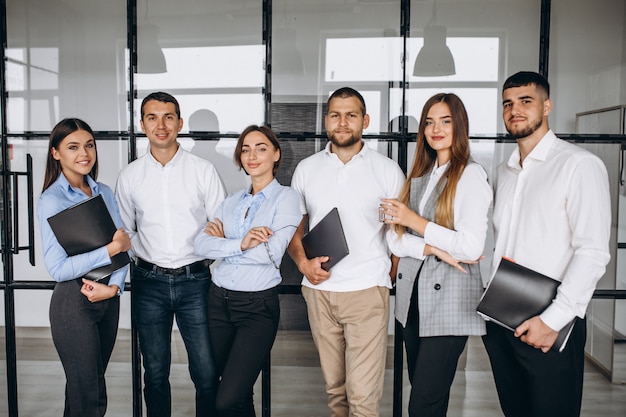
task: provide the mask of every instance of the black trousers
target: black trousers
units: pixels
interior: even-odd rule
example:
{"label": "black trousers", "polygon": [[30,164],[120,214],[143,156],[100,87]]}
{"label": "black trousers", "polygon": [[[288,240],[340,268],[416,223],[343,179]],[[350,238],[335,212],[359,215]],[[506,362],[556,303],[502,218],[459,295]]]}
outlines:
{"label": "black trousers", "polygon": [[576,417],[580,415],[584,366],[584,347],[586,339],[586,320],[577,319],[565,349],[560,353],[551,350],[547,353],[523,343],[510,331],[490,322],[487,323],[487,334],[482,339],[488,352],[502,410],[507,417],[529,416],[538,417]]}
{"label": "black trousers", "polygon": [[446,416],[449,402],[450,388],[455,376],[458,360],[463,351],[468,338],[467,336],[451,336],[419,337],[419,317],[417,295],[417,281],[414,286],[406,325],[403,329],[403,335],[407,357],[407,366],[411,388],[409,403],[409,417]]}
{"label": "black trousers", "polygon": [[61,360],[66,376],[65,401],[64,417],[101,417],[105,415],[107,404],[107,395],[104,375],[113,349],[117,333],[119,314],[119,296],[96,303],[92,303],[79,291],[82,283],[79,279],[57,283],[51,299],[49,315],[53,342]]}
{"label": "black trousers", "polygon": [[222,417],[254,417],[253,386],[263,366],[268,358],[277,333],[280,313],[278,294],[276,288],[258,292],[248,292],[230,291],[212,284],[209,297],[209,317],[210,337],[217,371],[220,379],[217,391],[216,402],[217,416]]}

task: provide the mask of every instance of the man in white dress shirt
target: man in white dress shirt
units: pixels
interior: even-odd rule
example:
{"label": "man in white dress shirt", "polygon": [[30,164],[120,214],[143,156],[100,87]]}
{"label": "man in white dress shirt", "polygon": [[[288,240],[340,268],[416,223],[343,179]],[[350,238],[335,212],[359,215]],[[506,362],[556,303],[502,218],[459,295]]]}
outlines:
{"label": "man in white dress shirt", "polygon": [[[319,353],[322,371],[325,378],[331,417],[378,417],[383,390],[389,311],[389,296],[391,263],[384,237],[384,223],[378,221],[379,198],[384,197],[397,197],[404,182],[404,174],[395,162],[372,149],[362,140],[362,132],[370,124],[363,98],[356,90],[345,87],[335,91],[329,98],[325,125],[329,141],[325,149],[301,161],[294,172],[291,185],[301,196],[301,209],[305,217],[289,245],[289,252],[304,277],[302,283],[302,293],[306,301],[313,338]],[[350,253],[327,272],[321,266],[329,257],[307,258],[302,245],[302,239],[307,218],[312,228],[334,207],[338,208]]]}
{"label": "man in white dress shirt", "polygon": [[171,413],[171,396],[169,380],[171,357],[171,332],[175,316],[188,355],[189,371],[196,390],[196,417],[213,417],[217,378],[210,347],[207,308],[210,275],[207,261],[194,254],[194,239],[212,217],[225,196],[225,189],[213,164],[183,149],[176,140],[183,125],[177,100],[167,93],[157,92],[149,95],[143,100],[141,108],[141,127],[150,142],[149,152],[126,167],[118,178],[116,193],[126,231],[130,234],[133,251],[136,257],[132,270],[132,315],[138,331],[145,375],[144,391],[148,417],[169,417]]}
{"label": "man in white dress shirt", "polygon": [[[557,138],[548,126],[548,116],[552,108],[547,79],[533,72],[521,72],[508,77],[503,88],[503,119],[508,132],[517,140],[518,146],[506,163],[499,165],[496,176],[493,220],[495,233],[494,272],[503,256],[561,282],[557,295],[550,306],[540,314],[522,323],[514,333],[488,321],[484,342],[490,358],[501,406],[506,416],[579,416],[581,407],[586,329],[585,313],[598,281],[603,275],[610,258],[609,245],[611,214],[607,171],[601,160],[586,150]],[[565,349],[560,353],[551,349],[560,330],[575,317],[576,323]]]}

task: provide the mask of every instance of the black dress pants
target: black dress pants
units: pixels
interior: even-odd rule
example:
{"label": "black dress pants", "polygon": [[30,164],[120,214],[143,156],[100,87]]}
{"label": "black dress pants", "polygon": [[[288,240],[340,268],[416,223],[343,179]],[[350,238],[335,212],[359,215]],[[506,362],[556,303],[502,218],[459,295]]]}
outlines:
{"label": "black dress pants", "polygon": [[491,322],[487,322],[487,334],[482,338],[489,356],[502,410],[507,417],[531,416],[536,417],[576,417],[580,415],[584,369],[584,347],[586,339],[586,320],[577,319],[565,349],[560,353],[553,350],[545,353],[520,341],[511,331]]}
{"label": "black dress pants", "polygon": [[280,311],[277,288],[256,292],[229,291],[212,284],[209,299],[209,317],[210,337],[219,380],[216,399],[216,408],[218,417],[255,417],[253,401],[253,386],[263,366],[267,361],[277,333]]}
{"label": "black dress pants", "polygon": [[58,353],[66,375],[65,402],[64,417],[101,417],[105,415],[107,404],[107,395],[104,375],[113,349],[117,333],[119,314],[119,297],[116,296],[100,302],[92,303],[80,292],[82,281],[81,279],[57,283],[51,299],[49,315],[53,342]]}
{"label": "black dress pants", "polygon": [[417,295],[417,282],[415,282],[406,325],[403,329],[403,336],[407,357],[407,366],[411,388],[409,403],[409,417],[423,417],[446,416],[449,402],[450,389],[456,372],[458,360],[463,351],[468,338],[467,336],[449,336],[419,337],[419,317]]}

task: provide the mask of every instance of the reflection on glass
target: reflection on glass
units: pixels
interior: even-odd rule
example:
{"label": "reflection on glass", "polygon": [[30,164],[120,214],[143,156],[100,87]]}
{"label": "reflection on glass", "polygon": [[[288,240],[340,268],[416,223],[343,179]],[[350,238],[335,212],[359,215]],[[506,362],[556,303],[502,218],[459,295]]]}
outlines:
{"label": "reflection on glass", "polygon": [[95,130],[115,131],[128,129],[124,112],[128,95],[124,83],[127,71],[123,66],[127,35],[126,2],[122,0],[111,0],[106,2],[49,0],[44,2],[36,0],[6,1],[7,38],[6,43],[8,61],[7,70],[8,107],[6,111],[10,133],[20,133],[26,131],[48,132],[60,118],[69,115],[87,120]]}
{"label": "reflection on glass", "polygon": [[163,52],[167,63],[167,73],[161,74],[138,74],[135,79],[137,89],[145,91],[163,89],[179,89],[192,88],[196,89],[211,88],[260,88],[264,86],[264,71],[263,64],[265,51],[262,45],[240,45],[234,46],[196,47],[164,48]]}
{"label": "reflection on glass", "polygon": [[[417,88],[409,90],[407,94],[407,98],[409,103],[407,114],[412,118],[419,120],[421,115],[421,109],[428,98],[437,93],[444,91],[457,94],[465,104],[468,113],[469,121],[470,135],[474,136],[495,134],[500,116],[499,109],[498,90],[495,86],[492,88],[431,88]],[[395,105],[390,105],[390,117],[393,118],[400,116],[400,105],[402,98],[402,92],[400,88],[390,90],[390,103],[398,103]],[[417,132],[417,124],[409,123],[409,132]]]}
{"label": "reflection on glass", "polygon": [[[219,131],[225,133],[239,133],[250,124],[262,124],[264,119],[264,103],[262,94],[248,94],[235,92],[221,94],[199,93],[195,89],[174,94],[180,105],[181,117],[184,121],[181,133],[187,133],[191,131]],[[139,122],[141,115],[140,111],[142,98],[154,90],[148,90],[144,93],[141,93],[135,102],[136,114],[136,131],[141,131]],[[218,129],[203,129],[214,126]]]}

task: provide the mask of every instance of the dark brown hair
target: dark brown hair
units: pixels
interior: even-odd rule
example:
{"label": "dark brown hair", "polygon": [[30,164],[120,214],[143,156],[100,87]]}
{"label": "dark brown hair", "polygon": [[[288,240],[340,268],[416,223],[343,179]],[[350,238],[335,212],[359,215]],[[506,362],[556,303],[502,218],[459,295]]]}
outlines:
{"label": "dark brown hair", "polygon": [[[49,186],[57,180],[62,171],[60,162],[52,156],[52,149],[58,149],[61,142],[68,136],[76,131],[83,130],[87,132],[93,137],[93,131],[89,125],[81,119],[75,118],[65,118],[58,123],[53,129],[50,135],[44,181],[42,192],[46,190]],[[94,137],[94,148],[96,152],[96,160],[89,174],[93,180],[97,180],[98,168],[97,149]]]}
{"label": "dark brown hair", "polygon": [[522,87],[530,85],[535,85],[536,90],[547,99],[550,97],[550,86],[548,80],[542,75],[538,73],[530,71],[520,71],[508,77],[503,86],[503,91],[510,88]]}
{"label": "dark brown hair", "polygon": [[360,108],[364,117],[366,114],[366,106],[365,101],[362,95],[356,90],[349,87],[343,87],[334,91],[330,96],[327,101],[327,108],[331,107],[330,106],[330,102],[335,98],[346,98],[355,97],[359,100],[360,104]]}
{"label": "dark brown hair", "polygon": [[243,130],[238,139],[234,154],[234,161],[237,166],[245,171],[241,162],[242,149],[244,140],[247,135],[253,132],[261,132],[279,152],[279,159],[274,164],[272,173],[275,175],[282,160],[282,153],[279,141],[275,134],[270,127],[264,125],[260,126],[256,125],[250,125]]}
{"label": "dark brown hair", "polygon": [[180,107],[178,102],[175,97],[167,93],[163,92],[153,92],[144,98],[141,105],[141,120],[145,117],[144,108],[147,102],[153,100],[158,101],[164,103],[172,103],[175,107],[175,112],[178,119],[180,119]]}

